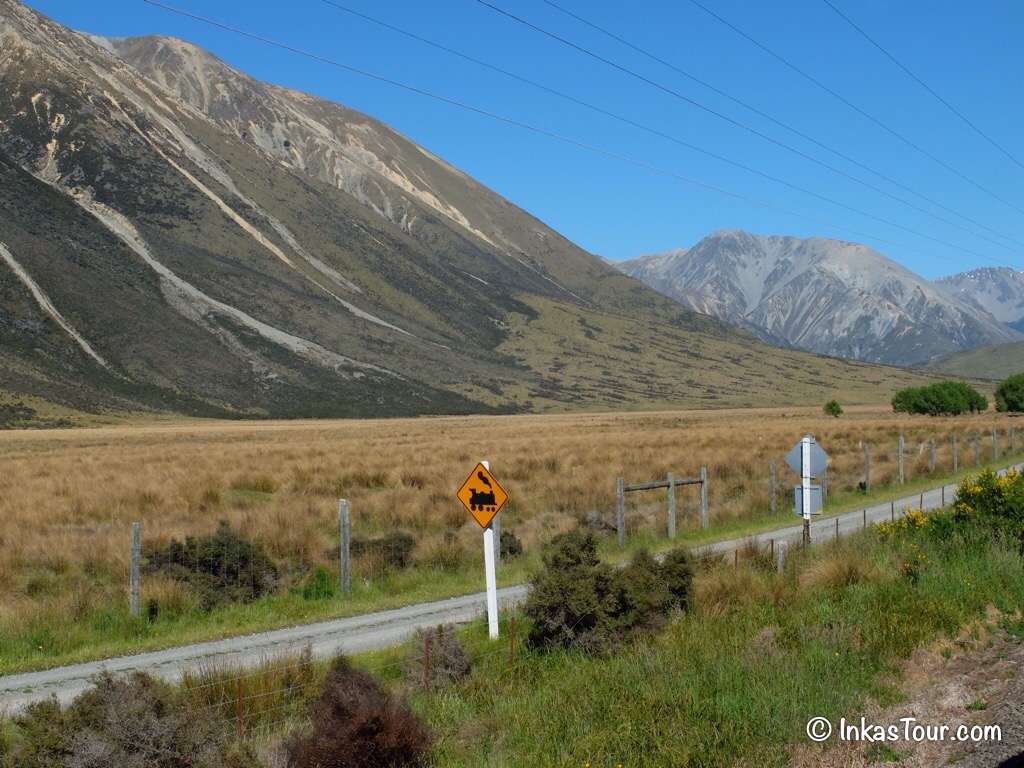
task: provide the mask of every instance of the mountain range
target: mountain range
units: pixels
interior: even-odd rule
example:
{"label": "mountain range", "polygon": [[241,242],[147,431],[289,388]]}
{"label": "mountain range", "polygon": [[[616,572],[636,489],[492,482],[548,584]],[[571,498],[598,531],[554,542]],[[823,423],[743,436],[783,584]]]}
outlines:
{"label": "mountain range", "polygon": [[819,401],[838,394],[850,401],[882,401],[908,379],[904,372],[768,348],[745,331],[680,306],[601,261],[446,162],[369,116],[309,95],[256,81],[188,42],[164,37],[113,39],[72,32],[13,0],[0,0],[0,270],[0,393],[33,396],[83,409],[155,409],[208,415],[354,416],[620,407],[740,405]]}
{"label": "mountain range", "polygon": [[981,270],[931,283],[864,245],[827,239],[763,236],[725,229],[707,236],[691,249],[677,249],[617,263],[618,268],[690,308],[724,320],[772,344],[808,350],[832,356],[903,366],[921,363],[968,348],[1024,340],[1016,325],[1024,315],[1024,278],[1010,270]]}

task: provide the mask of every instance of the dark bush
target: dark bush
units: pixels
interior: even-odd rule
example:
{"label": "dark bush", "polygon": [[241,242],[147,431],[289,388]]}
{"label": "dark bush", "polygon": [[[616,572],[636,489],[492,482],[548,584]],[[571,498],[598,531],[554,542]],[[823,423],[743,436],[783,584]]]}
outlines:
{"label": "dark bush", "polygon": [[557,647],[574,648],[594,653],[608,653],[624,641],[656,631],[664,622],[672,607],[684,608],[688,606],[692,589],[693,567],[692,559],[685,548],[674,549],[661,564],[645,551],[636,552],[625,567],[616,570],[600,562],[596,553],[597,539],[592,533],[573,531],[556,537],[541,555],[545,567],[534,579],[522,611],[532,621],[526,643],[535,648]]}
{"label": "dark bush", "polygon": [[671,596],[663,579],[658,562],[644,549],[634,553],[629,563],[624,567],[614,572],[614,582],[617,600],[614,613],[609,617],[616,637],[620,638],[653,633],[663,625],[667,614]]}
{"label": "dark bush", "polygon": [[415,539],[408,533],[396,531],[377,538],[354,537],[350,546],[350,551],[353,556],[377,556],[385,567],[397,569],[404,569],[409,566],[412,552],[416,544]]}
{"label": "dark bush", "polygon": [[606,647],[610,641],[609,614],[614,611],[616,599],[613,590],[613,573],[611,567],[600,562],[596,553],[597,539],[592,533],[576,530],[557,535],[542,552],[543,570],[535,576],[522,611],[532,621],[526,643],[533,648],[562,647],[598,651]]}
{"label": "dark bush", "polygon": [[245,768],[254,764],[255,757],[248,749],[226,746],[222,725],[203,713],[190,709],[170,687],[143,672],[137,672],[127,677],[117,678],[106,672],[99,676],[94,687],[79,696],[65,709],[53,698],[29,705],[24,713],[13,718],[18,734],[5,764],[17,768],[178,768],[188,765],[192,768]]}
{"label": "dark bush", "polygon": [[366,672],[352,669],[345,657],[339,657],[334,663],[325,680],[322,693],[310,702],[311,732],[297,731],[286,741],[287,768],[396,768],[421,765],[433,741],[428,728],[405,703],[388,694],[377,680]]}
{"label": "dark bush", "polygon": [[501,530],[500,535],[500,553],[502,557],[515,557],[523,554],[523,547],[521,542],[511,531]]}
{"label": "dark bush", "polygon": [[690,607],[692,598],[695,569],[694,557],[686,546],[679,546],[665,554],[660,564],[660,572],[670,596],[670,607],[684,610]]}
{"label": "dark bush", "polygon": [[278,571],[267,556],[262,545],[251,542],[232,530],[224,521],[215,533],[202,537],[188,537],[184,543],[172,539],[166,550],[146,552],[147,571],[163,573],[192,585],[204,607],[208,609],[220,604],[236,602],[249,602],[274,591],[278,583]]}

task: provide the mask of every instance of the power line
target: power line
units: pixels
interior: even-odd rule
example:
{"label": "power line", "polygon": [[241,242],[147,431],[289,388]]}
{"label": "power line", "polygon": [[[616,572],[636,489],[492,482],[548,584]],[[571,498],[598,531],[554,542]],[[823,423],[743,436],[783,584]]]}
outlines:
{"label": "power line", "polygon": [[[480,4],[523,25],[557,41],[569,47],[689,104],[813,163],[865,187],[904,204],[918,211],[945,221],[934,214],[842,170],[728,116],[647,77],[551,32],[508,11],[491,4],[485,0],[475,0]],[[925,235],[929,239],[948,245],[945,241]],[[913,230],[906,230],[916,234],[921,235]]]}
{"label": "power line", "polygon": [[[679,138],[579,99],[572,96],[460,52],[331,0],[322,0],[325,4],[459,58],[495,72],[646,132],[799,192],[917,236],[932,240],[946,246],[955,247],[946,242],[800,186],[685,141]],[[913,209],[1018,255],[1024,254],[996,241],[881,190],[877,190]],[[867,184],[870,189],[878,189]]]}
{"label": "power line", "polygon": [[[919,198],[982,229],[1017,245],[1024,247],[1024,243],[997,231],[959,212],[852,158],[840,151],[779,120],[667,61],[632,43],[581,16],[574,13],[550,0],[542,0],[548,5],[648,58],[754,113],[850,163]],[[1007,247],[933,213],[914,207],[943,222],[1005,248]],[[905,204],[911,205],[901,198],[889,195],[893,199]]]}
{"label": "power line", "polygon": [[783,64],[890,134],[949,171],[991,197],[1018,212],[1024,215],[1024,210],[971,179],[860,108],[809,74],[770,49],[696,0],[690,0],[690,2]]}
{"label": "power line", "polygon": [[[683,175],[642,161],[492,112],[389,78],[283,43],[152,0],[141,0],[148,4],[194,20],[352,73],[423,96],[472,113],[486,117],[640,168],[752,204],[879,242],[938,258],[947,258],[933,252],[904,244],[791,210]],[[925,236],[949,247],[997,263],[1006,263],[974,251]]]}
{"label": "power line", "polygon": [[962,121],[1014,163],[1024,170],[1024,165],[953,106],[912,72],[847,16],[843,13],[829,0],[822,1],[892,62]]}

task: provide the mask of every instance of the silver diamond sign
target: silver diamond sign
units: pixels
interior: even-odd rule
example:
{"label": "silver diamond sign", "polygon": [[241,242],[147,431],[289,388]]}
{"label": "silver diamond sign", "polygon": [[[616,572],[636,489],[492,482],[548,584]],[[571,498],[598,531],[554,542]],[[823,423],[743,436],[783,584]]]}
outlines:
{"label": "silver diamond sign", "polygon": [[[813,478],[822,474],[831,460],[827,453],[822,449],[810,435],[806,435],[802,440],[797,443],[785,457],[786,463],[799,475]],[[804,473],[803,460],[803,441],[809,441],[809,462],[808,471]]]}

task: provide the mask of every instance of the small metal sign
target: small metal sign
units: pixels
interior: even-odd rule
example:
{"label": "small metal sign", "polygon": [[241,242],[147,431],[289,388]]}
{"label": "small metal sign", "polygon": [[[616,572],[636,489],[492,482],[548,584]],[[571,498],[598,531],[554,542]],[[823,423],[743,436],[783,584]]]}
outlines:
{"label": "small metal sign", "polygon": [[[822,487],[819,485],[813,485],[809,487],[810,493],[810,515],[820,515],[823,511],[823,502]],[[803,489],[801,485],[794,485],[795,514],[802,518],[804,513],[803,502]]]}
{"label": "small metal sign", "polygon": [[[802,440],[797,443],[785,457],[786,463],[799,475],[813,478],[818,476],[824,472],[831,460],[827,453],[822,449],[810,435],[806,435]],[[803,444],[805,440],[809,442],[809,469],[805,474],[803,464]]]}
{"label": "small metal sign", "polygon": [[483,463],[478,463],[467,479],[462,485],[457,493],[458,498],[483,528],[487,528],[493,517],[508,499],[507,493],[498,484]]}

